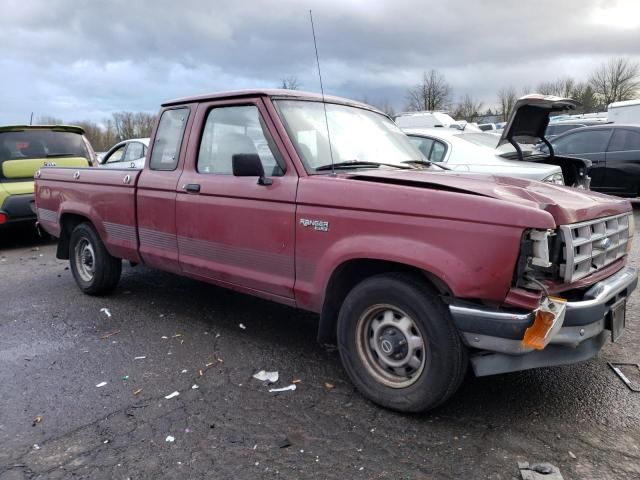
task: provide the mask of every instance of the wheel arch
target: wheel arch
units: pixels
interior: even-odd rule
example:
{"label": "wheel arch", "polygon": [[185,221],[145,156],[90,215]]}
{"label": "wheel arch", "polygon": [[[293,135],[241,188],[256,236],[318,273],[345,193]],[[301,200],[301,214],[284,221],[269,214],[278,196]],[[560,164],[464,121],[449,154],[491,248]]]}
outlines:
{"label": "wheel arch", "polygon": [[93,227],[93,224],[89,218],[81,214],[73,213],[63,213],[60,218],[60,233],[57,247],[56,256],[59,259],[69,260],[69,247],[71,234],[77,225],[86,222],[90,223]]}
{"label": "wheel arch", "polygon": [[318,340],[320,344],[334,344],[336,339],[336,329],[338,313],[344,300],[349,292],[361,281],[372,276],[387,273],[403,273],[411,275],[416,281],[424,283],[426,287],[443,296],[451,296],[451,290],[445,282],[433,273],[409,264],[393,261],[370,258],[353,258],[345,261],[337,266],[332,272],[327,283],[318,326]]}

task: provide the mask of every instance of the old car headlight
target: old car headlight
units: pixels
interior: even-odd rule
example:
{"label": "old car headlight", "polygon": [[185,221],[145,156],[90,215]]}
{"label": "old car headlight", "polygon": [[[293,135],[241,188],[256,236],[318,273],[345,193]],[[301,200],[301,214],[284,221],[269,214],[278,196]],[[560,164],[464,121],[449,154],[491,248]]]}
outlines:
{"label": "old car headlight", "polygon": [[549,250],[549,237],[554,234],[553,230],[539,230],[533,229],[528,231],[528,236],[532,243],[532,252],[533,254],[530,258],[530,263],[535,266],[546,268],[551,266]]}
{"label": "old car headlight", "polygon": [[562,172],[558,172],[548,176],[542,180],[543,182],[548,183],[559,185],[565,185],[565,184]]}

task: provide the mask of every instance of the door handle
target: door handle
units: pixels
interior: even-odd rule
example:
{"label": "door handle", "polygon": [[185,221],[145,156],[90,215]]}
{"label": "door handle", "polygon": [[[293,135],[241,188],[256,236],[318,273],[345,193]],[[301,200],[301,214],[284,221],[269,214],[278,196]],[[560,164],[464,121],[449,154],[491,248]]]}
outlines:
{"label": "door handle", "polygon": [[200,191],[200,185],[198,184],[187,184],[183,187],[186,192],[191,193],[199,193]]}

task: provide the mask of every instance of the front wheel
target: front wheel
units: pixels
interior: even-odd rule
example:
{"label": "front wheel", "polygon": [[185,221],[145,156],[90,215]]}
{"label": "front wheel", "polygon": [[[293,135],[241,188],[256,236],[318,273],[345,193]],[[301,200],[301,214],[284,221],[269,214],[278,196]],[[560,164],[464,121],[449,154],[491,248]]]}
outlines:
{"label": "front wheel", "polygon": [[91,295],[101,295],[111,292],[116,286],[120,278],[122,264],[121,260],[110,255],[99,236],[91,224],[87,223],[82,223],[74,228],[70,240],[70,265],[75,280],[79,288],[85,293]]}
{"label": "front wheel", "polygon": [[462,344],[445,305],[421,278],[403,274],[385,274],[369,278],[359,284],[347,295],[339,314],[337,335],[341,359],[348,376],[363,395],[379,405],[400,411],[409,412],[425,411],[442,403],[456,391],[464,376],[467,365],[467,352]]}

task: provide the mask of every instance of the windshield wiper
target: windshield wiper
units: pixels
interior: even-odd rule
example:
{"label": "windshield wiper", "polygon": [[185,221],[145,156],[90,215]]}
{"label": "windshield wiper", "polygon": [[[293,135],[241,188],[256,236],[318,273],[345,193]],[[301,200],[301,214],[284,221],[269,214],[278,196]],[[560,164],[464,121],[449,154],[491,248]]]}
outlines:
{"label": "windshield wiper", "polygon": [[408,160],[408,161],[401,162],[403,163],[425,166],[436,166],[444,170],[452,170],[452,169],[438,163],[429,161],[427,160]]}
{"label": "windshield wiper", "polygon": [[316,171],[323,171],[335,169],[345,169],[352,168],[369,167],[376,168],[380,166],[386,166],[403,169],[410,169],[413,167],[389,163],[379,162],[364,161],[354,160],[349,160],[351,161],[346,161],[323,165],[315,168]]}

